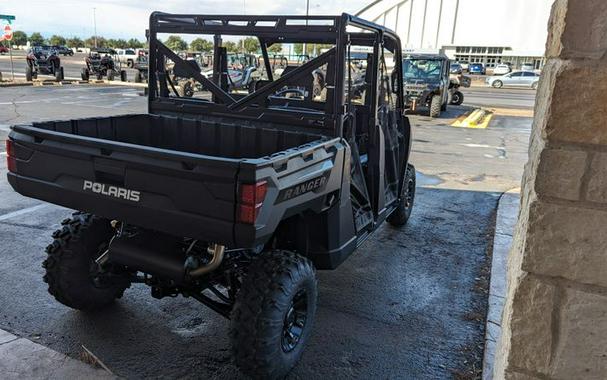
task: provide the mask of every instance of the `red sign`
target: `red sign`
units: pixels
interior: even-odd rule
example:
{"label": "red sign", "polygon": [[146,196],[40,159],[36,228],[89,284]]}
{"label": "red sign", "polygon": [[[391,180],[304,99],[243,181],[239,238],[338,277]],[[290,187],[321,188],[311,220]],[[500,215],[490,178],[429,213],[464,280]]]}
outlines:
{"label": "red sign", "polygon": [[10,26],[10,25],[6,24],[4,28],[4,39],[8,41],[11,41],[13,37],[13,32]]}

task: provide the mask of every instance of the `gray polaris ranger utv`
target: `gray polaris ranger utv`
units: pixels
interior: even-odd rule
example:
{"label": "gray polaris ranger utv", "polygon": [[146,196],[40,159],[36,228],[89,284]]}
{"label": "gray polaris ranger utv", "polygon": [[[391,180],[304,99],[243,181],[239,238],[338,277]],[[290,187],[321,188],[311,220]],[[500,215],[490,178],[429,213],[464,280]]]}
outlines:
{"label": "gray polaris ranger utv", "polygon": [[[8,141],[8,182],[21,194],[78,210],[54,233],[44,265],[50,293],[63,304],[76,309],[93,310],[107,306],[135,282],[150,286],[153,298],[181,295],[194,298],[231,321],[230,334],[235,361],[244,373],[257,378],[282,378],[296,365],[311,334],[317,303],[316,269],[335,269],[385,221],[397,227],[406,224],[413,206],[416,173],[408,163],[411,139],[410,125],[404,113],[400,41],[394,32],[350,15],[332,16],[211,16],[152,13],[149,31],[149,101],[147,114],[42,122],[13,126]],[[266,79],[258,81],[249,94],[231,91],[223,36],[251,36],[259,39]],[[197,62],[183,59],[159,40],[168,34],[205,35],[214,41],[214,74],[209,78],[203,76]],[[304,43],[328,46],[322,54],[296,67],[287,67],[279,79],[273,77],[267,49],[274,44]],[[181,97],[169,74],[169,64],[175,75],[199,82],[191,97]],[[325,86],[315,94],[313,73],[320,68],[325,74]],[[357,84],[353,86],[353,51],[365,51],[364,56],[356,52]]]}

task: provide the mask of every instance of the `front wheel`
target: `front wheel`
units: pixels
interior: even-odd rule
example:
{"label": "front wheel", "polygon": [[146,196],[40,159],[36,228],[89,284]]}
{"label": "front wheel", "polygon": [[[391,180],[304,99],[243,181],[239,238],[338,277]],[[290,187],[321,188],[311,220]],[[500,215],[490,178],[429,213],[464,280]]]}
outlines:
{"label": "front wheel", "polygon": [[432,96],[430,107],[429,116],[433,118],[436,118],[440,116],[442,104],[442,100],[440,95],[436,95]]}
{"label": "front wheel", "polygon": [[33,71],[31,66],[29,64],[26,68],[26,74],[25,72],[26,80],[27,82],[31,82],[33,79]]}
{"label": "front wheel", "polygon": [[502,88],[503,86],[503,82],[499,80],[497,80],[493,82],[492,85],[495,88]]}
{"label": "front wheel", "polygon": [[97,310],[109,305],[117,298],[121,297],[123,293],[130,285],[130,276],[119,269],[113,270],[101,269],[95,260],[105,252],[114,233],[109,220],[83,213],[75,213],[71,219],[67,219],[62,222],[62,228],[53,233],[54,241],[45,249],[48,256],[43,265],[46,271],[44,280],[48,285],[48,291],[57,301],[71,308],[82,310]]}
{"label": "front wheel", "polygon": [[120,73],[120,78],[121,82],[126,82],[127,80],[127,74],[125,70],[121,70]]}
{"label": "front wheel", "polygon": [[415,166],[408,164],[405,175],[405,177],[400,199],[396,208],[393,212],[386,220],[393,226],[403,226],[408,222],[413,208],[415,196],[416,184],[416,177]]}
{"label": "front wheel", "polygon": [[238,294],[231,316],[230,336],[234,358],[241,371],[253,378],[273,379],[284,378],[299,360],[311,334],[317,303],[317,281],[314,267],[308,259],[290,251],[273,250],[262,253],[250,266],[246,277]]}

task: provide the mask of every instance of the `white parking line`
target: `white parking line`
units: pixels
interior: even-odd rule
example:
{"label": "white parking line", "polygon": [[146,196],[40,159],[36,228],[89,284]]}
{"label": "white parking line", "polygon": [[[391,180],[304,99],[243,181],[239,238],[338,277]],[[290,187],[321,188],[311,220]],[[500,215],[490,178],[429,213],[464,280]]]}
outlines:
{"label": "white parking line", "polygon": [[0,215],[0,221],[2,221],[13,218],[19,216],[37,211],[44,208],[49,207],[49,204],[39,204],[41,205],[34,206],[27,208],[19,210],[2,215]]}

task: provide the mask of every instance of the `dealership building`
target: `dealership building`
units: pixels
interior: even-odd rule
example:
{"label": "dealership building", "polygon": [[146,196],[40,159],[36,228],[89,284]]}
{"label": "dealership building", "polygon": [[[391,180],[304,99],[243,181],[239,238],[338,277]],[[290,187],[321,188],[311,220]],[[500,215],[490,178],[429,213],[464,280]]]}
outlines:
{"label": "dealership building", "polygon": [[548,21],[553,0],[376,0],[357,12],[358,16],[385,26],[398,32],[404,49],[435,50],[442,49],[450,58],[461,62],[482,63],[491,68],[500,63],[510,63],[517,69],[524,63],[533,63],[536,69],[541,69],[544,63],[544,53]]}

